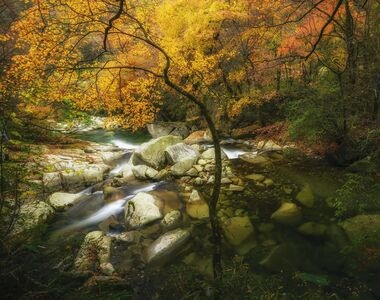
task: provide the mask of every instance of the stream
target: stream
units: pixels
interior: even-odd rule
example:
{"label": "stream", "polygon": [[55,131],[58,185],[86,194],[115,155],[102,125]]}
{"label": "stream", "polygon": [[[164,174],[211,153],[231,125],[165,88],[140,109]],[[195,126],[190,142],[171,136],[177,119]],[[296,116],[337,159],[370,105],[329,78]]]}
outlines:
{"label": "stream", "polygon": [[[325,162],[308,159],[282,159],[267,167],[259,167],[244,161],[238,157],[246,152],[259,153],[254,149],[248,149],[246,145],[227,144],[222,146],[234,173],[240,178],[244,179],[244,192],[236,192],[223,189],[218,205],[218,216],[224,231],[228,233],[227,225],[230,219],[241,221],[250,219],[254,228],[248,234],[245,225],[237,230],[233,229],[233,234],[248,236],[243,243],[236,244],[223,242],[223,255],[225,261],[232,261],[237,254],[241,256],[251,269],[263,276],[270,276],[275,273],[285,276],[296,273],[299,281],[321,287],[325,287],[345,276],[345,272],[350,269],[340,247],[346,238],[337,225],[338,221],[328,200],[334,198],[343,181],[344,170],[330,166]],[[121,159],[116,161],[106,180],[81,191],[81,201],[66,211],[59,214],[50,229],[51,237],[60,238],[75,235],[82,236],[87,233],[109,225],[108,236],[115,237],[125,231],[124,222],[124,208],[128,201],[141,192],[155,193],[169,195],[173,192],[179,200],[183,195],[179,181],[162,181],[154,182],[134,181],[120,186],[124,196],[119,200],[106,204],[101,186],[117,177],[120,172],[128,162],[134,150],[143,142],[150,139],[145,135],[134,137],[128,134],[97,131],[75,136],[82,139],[105,143],[110,143],[127,151]],[[183,223],[191,229],[192,241],[190,247],[176,259],[171,259],[172,263],[179,265],[184,264],[190,266],[207,277],[212,275],[212,266],[211,260],[212,246],[210,242],[211,233],[207,221],[189,218],[186,205],[181,204],[179,208],[184,217]],[[159,236],[155,223],[139,233],[142,237],[141,244],[136,245],[131,253],[127,253],[132,247],[117,243],[112,250],[113,256],[111,260],[119,274],[125,274],[142,264],[140,258],[136,258],[143,248]],[[302,207],[302,220],[297,226],[280,224],[274,221],[272,215],[283,203],[295,202]],[[295,200],[303,190],[311,191],[314,201],[313,207],[303,207]],[[210,185],[197,187],[206,196],[210,191]],[[258,175],[259,180],[247,180],[251,174]],[[302,223],[305,228],[296,227]]]}

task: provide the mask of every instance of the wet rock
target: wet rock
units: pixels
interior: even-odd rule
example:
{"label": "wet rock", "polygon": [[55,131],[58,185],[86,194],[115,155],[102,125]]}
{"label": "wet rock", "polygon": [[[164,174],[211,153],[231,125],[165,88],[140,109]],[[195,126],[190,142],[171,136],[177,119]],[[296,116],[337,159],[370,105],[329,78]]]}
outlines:
{"label": "wet rock", "polygon": [[138,159],[143,161],[147,165],[157,170],[162,169],[165,165],[166,162],[165,149],[170,146],[181,142],[182,138],[178,136],[174,136],[168,135],[170,136],[165,136],[154,139],[148,142],[143,144],[135,150],[134,156],[136,156],[135,160]]}
{"label": "wet rock", "polygon": [[259,167],[265,167],[271,164],[271,163],[270,159],[262,155],[258,155],[255,153],[243,153],[238,157],[244,161],[245,161],[254,165],[256,165]]}
{"label": "wet rock", "polygon": [[48,223],[54,216],[55,212],[53,208],[45,202],[39,201],[33,201],[28,203],[21,205],[19,212],[12,231],[12,236],[20,234],[26,232],[30,232],[42,225]]}
{"label": "wet rock", "polygon": [[99,230],[100,228],[102,232],[107,233],[112,229],[120,227],[120,223],[119,222],[116,218],[115,216],[111,216],[101,222],[98,226]]}
{"label": "wet rock", "polygon": [[86,196],[82,194],[73,194],[60,192],[56,192],[50,196],[48,201],[51,206],[55,209],[61,211],[62,211],[72,206],[76,203],[77,203]]}
{"label": "wet rock", "polygon": [[121,189],[110,186],[104,186],[103,188],[104,202],[107,204],[121,199],[125,197],[126,195],[126,193]]}
{"label": "wet rock", "polygon": [[279,223],[287,225],[295,225],[301,222],[302,218],[302,214],[300,208],[296,205],[293,203],[283,203],[280,208],[273,213],[271,217],[273,220]]}
{"label": "wet rock", "polygon": [[153,196],[149,194],[141,192],[139,193],[129,201],[127,203],[125,206],[125,222],[128,228],[138,228],[143,226],[154,221],[162,218],[163,216],[159,208],[161,204],[160,201]]}
{"label": "wet rock", "polygon": [[300,203],[306,207],[310,208],[313,207],[314,203],[314,196],[309,184],[306,184],[302,189],[297,195],[296,198]]}
{"label": "wet rock", "polygon": [[187,145],[183,143],[179,143],[168,147],[165,149],[165,153],[169,163],[174,164],[187,160],[191,160],[196,161],[199,156],[199,152],[195,151],[192,147]]}
{"label": "wet rock", "polygon": [[162,235],[149,246],[146,251],[146,259],[147,263],[153,263],[161,261],[165,261],[170,258],[175,257],[181,249],[189,240],[191,236],[189,231],[185,229],[175,229],[177,230],[170,231]]}
{"label": "wet rock", "polygon": [[107,264],[110,262],[111,238],[105,235],[100,231],[93,231],[86,235],[79,251],[76,257],[74,264],[74,269],[78,271],[95,271],[98,265]]}
{"label": "wet rock", "polygon": [[159,181],[167,178],[170,174],[170,172],[168,170],[164,169],[163,169],[159,171],[153,179]]}
{"label": "wet rock", "polygon": [[180,211],[178,210],[173,210],[165,215],[161,222],[161,227],[165,230],[171,230],[176,229],[176,228],[181,226],[182,219],[182,215]]}
{"label": "wet rock", "polygon": [[226,239],[230,244],[234,246],[238,246],[250,237],[252,237],[254,233],[254,228],[249,218],[247,217],[232,217],[225,222],[222,226],[224,235]]}
{"label": "wet rock", "polygon": [[183,138],[187,137],[189,134],[189,129],[188,129],[186,124],[182,122],[156,122],[152,124],[148,124],[147,127],[149,134],[154,138],[156,138],[169,135],[180,136]]}
{"label": "wet rock", "polygon": [[298,227],[298,232],[302,234],[307,236],[318,237],[322,237],[324,236],[327,229],[327,226],[324,224],[320,224],[310,221],[311,222],[307,222]]}
{"label": "wet rock", "polygon": [[263,182],[265,180],[265,176],[261,174],[252,173],[254,174],[247,175],[245,178],[259,182]]}

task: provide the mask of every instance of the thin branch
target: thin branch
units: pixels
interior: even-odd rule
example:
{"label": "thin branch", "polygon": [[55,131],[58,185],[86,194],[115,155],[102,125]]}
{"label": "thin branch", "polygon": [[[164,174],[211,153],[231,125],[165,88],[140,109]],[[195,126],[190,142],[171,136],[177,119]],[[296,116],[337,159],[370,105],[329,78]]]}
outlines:
{"label": "thin branch", "polygon": [[113,26],[113,22],[120,18],[123,12],[124,0],[120,0],[119,5],[118,11],[117,12],[109,21],[109,23],[105,30],[103,42],[103,47],[104,51],[107,51],[107,40],[109,32],[112,28]]}

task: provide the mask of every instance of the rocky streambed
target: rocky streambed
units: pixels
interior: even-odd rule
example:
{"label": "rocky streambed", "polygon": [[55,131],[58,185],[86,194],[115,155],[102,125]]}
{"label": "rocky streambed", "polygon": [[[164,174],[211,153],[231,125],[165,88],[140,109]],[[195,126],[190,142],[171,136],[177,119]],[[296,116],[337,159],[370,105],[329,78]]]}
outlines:
{"label": "rocky streambed", "polygon": [[[63,244],[65,237],[80,234],[82,242],[71,263],[65,266],[66,270],[75,273],[90,274],[90,282],[107,281],[120,284],[128,274],[144,269],[153,269],[172,264],[184,264],[206,276],[212,276],[211,254],[212,250],[208,200],[214,179],[215,155],[205,132],[195,132],[184,139],[179,136],[168,135],[159,137],[137,146],[119,142],[118,146],[91,144],[84,149],[69,150],[43,156],[40,162],[45,169],[41,179],[36,179],[43,187],[51,192],[47,201],[38,201],[20,209],[25,217],[18,227],[18,234],[44,223],[53,221],[49,232]],[[284,154],[285,148],[271,141],[259,142],[229,140],[224,142],[222,187],[218,208],[218,214],[223,236],[223,260],[227,264],[236,254],[252,267],[252,272],[286,274],[298,274],[302,280],[321,286],[329,286],[339,277],[351,275],[353,262],[344,254],[365,235],[371,237],[359,247],[360,251],[354,257],[371,276],[377,276],[380,264],[376,259],[367,261],[365,249],[377,249],[380,235],[380,215],[372,213],[359,215],[340,222],[336,219],[329,202],[340,185],[339,181],[344,171],[288,159]]]}

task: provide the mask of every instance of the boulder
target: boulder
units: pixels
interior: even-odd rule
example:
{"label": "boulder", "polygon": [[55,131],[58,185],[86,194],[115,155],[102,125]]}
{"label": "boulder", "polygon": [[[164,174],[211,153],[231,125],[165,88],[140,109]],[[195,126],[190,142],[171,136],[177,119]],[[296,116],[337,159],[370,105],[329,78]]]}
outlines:
{"label": "boulder", "polygon": [[188,159],[179,162],[173,165],[170,169],[171,173],[175,176],[182,176],[186,174],[186,172],[190,170],[193,166],[195,162],[195,160],[193,159]]}
{"label": "boulder", "polygon": [[171,135],[180,136],[183,138],[187,137],[189,134],[189,129],[188,129],[186,124],[182,122],[156,122],[152,124],[148,124],[147,127],[149,133],[153,138],[157,138],[163,136]]}
{"label": "boulder", "polygon": [[82,199],[86,196],[85,195],[78,193],[79,194],[74,194],[61,192],[57,192],[55,193],[54,193],[50,196],[48,201],[49,203],[54,209],[62,211],[72,206],[76,203],[77,203]]}
{"label": "boulder", "polygon": [[184,141],[185,143],[190,145],[195,144],[203,143],[212,142],[212,139],[210,135],[207,131],[201,130],[191,133]]}
{"label": "boulder", "polygon": [[252,237],[254,233],[254,228],[250,220],[247,216],[242,217],[233,217],[227,220],[222,226],[224,235],[226,239],[231,245],[236,246],[240,245],[250,237]]}
{"label": "boulder", "polygon": [[257,145],[257,149],[263,151],[281,151],[282,149],[282,147],[278,145],[273,141],[272,140],[268,140],[266,141],[259,141]]}
{"label": "boulder", "polygon": [[302,189],[297,195],[296,198],[300,203],[306,207],[310,208],[313,207],[314,203],[314,196],[309,184],[306,184]]}
{"label": "boulder", "polygon": [[174,258],[179,251],[184,247],[189,240],[191,236],[189,231],[185,229],[175,229],[177,230],[170,231],[166,233],[161,236],[156,240],[147,248],[145,257],[147,263],[152,263],[163,262],[171,258]]}
{"label": "boulder", "polygon": [[169,163],[174,164],[187,160],[192,160],[196,161],[199,156],[199,152],[195,150],[190,146],[183,143],[179,143],[179,144],[172,145],[166,148],[165,151],[166,156]]}
{"label": "boulder", "polygon": [[134,154],[133,163],[137,160],[141,160],[147,165],[157,170],[161,169],[166,165],[165,149],[170,146],[181,142],[182,138],[178,136],[167,135],[169,136],[163,136],[152,140],[148,142],[143,144],[135,150]]}
{"label": "boulder", "polygon": [[12,235],[16,235],[24,232],[31,231],[46,223],[51,220],[54,216],[54,210],[51,206],[44,202],[40,201],[35,201],[21,205],[19,213],[13,229]]}
{"label": "boulder", "polygon": [[370,242],[377,242],[378,246],[380,246],[380,214],[366,215],[358,215],[354,217],[342,221],[339,225],[343,228],[347,235],[349,239],[353,242],[357,242],[361,240],[366,240]]}
{"label": "boulder", "polygon": [[121,199],[127,196],[124,190],[110,186],[104,186],[103,188],[104,202],[107,204]]}
{"label": "boulder", "polygon": [[265,167],[271,164],[271,160],[267,157],[262,155],[258,155],[254,152],[249,152],[239,155],[239,158],[246,162],[250,163],[259,167]]}
{"label": "boulder", "polygon": [[162,218],[163,216],[160,210],[161,201],[155,197],[147,193],[141,192],[129,200],[125,206],[125,222],[128,228],[138,228],[143,226],[154,221]]}
{"label": "boulder", "polygon": [[151,179],[155,178],[158,174],[158,171],[148,166],[144,165],[138,165],[132,167],[132,172],[134,176],[138,179],[144,180],[147,179]]}
{"label": "boulder", "polygon": [[296,205],[293,203],[283,203],[280,208],[273,213],[271,217],[273,220],[279,223],[287,225],[295,225],[301,222],[302,218],[302,214],[300,208]]}
{"label": "boulder", "polygon": [[76,271],[80,271],[84,272],[89,271],[96,271],[96,267],[102,265],[109,270],[111,269],[109,265],[110,261],[111,245],[111,237],[105,236],[103,232],[99,231],[93,231],[86,235],[74,262],[74,268]]}

